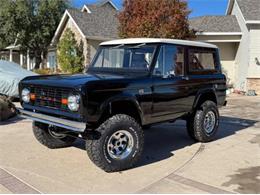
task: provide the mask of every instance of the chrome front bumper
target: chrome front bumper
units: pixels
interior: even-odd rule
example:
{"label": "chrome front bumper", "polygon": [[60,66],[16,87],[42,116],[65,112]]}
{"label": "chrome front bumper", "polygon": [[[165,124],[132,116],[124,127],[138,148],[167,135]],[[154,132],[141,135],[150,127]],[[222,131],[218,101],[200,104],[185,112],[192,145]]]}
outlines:
{"label": "chrome front bumper", "polygon": [[51,116],[43,114],[33,112],[24,110],[25,109],[18,109],[18,113],[21,117],[31,119],[31,120],[47,124],[52,125],[70,130],[76,132],[84,132],[86,128],[86,124],[85,123],[68,120]]}

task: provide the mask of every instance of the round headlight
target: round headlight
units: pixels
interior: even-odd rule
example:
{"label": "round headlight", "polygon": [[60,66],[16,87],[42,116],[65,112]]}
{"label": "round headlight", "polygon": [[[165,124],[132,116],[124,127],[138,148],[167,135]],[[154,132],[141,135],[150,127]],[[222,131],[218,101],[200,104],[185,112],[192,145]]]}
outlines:
{"label": "round headlight", "polygon": [[78,95],[70,95],[68,98],[68,108],[72,111],[77,111],[79,110],[80,102],[80,96]]}
{"label": "round headlight", "polygon": [[28,103],[30,102],[30,90],[26,88],[25,87],[22,91],[22,94],[21,94],[23,102]]}

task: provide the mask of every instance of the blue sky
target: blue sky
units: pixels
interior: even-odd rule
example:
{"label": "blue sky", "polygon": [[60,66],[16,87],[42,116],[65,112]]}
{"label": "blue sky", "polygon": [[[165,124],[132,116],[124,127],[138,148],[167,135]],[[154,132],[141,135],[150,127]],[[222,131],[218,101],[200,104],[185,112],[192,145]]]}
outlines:
{"label": "blue sky", "polygon": [[[224,15],[225,13],[228,2],[228,0],[188,0],[188,3],[189,7],[192,11],[190,17],[193,17],[205,15]],[[72,5],[76,7],[80,7],[85,4],[89,4],[97,2],[99,0],[70,0],[72,1]],[[118,7],[122,7],[122,0],[113,0],[113,1]]]}

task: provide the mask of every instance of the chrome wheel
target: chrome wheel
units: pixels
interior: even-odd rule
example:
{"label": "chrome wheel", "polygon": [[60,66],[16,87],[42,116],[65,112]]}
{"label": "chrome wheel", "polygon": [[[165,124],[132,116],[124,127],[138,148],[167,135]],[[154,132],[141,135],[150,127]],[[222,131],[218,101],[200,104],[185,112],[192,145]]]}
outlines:
{"label": "chrome wheel", "polygon": [[133,150],[134,142],[133,136],[127,131],[125,130],[120,130],[116,132],[109,138],[107,145],[107,150],[110,157],[114,159],[118,159],[121,160],[127,158],[132,151]]}
{"label": "chrome wheel", "polygon": [[213,131],[215,127],[216,121],[216,116],[214,112],[213,111],[209,111],[206,115],[204,121],[204,130],[205,130],[207,134],[211,134]]}

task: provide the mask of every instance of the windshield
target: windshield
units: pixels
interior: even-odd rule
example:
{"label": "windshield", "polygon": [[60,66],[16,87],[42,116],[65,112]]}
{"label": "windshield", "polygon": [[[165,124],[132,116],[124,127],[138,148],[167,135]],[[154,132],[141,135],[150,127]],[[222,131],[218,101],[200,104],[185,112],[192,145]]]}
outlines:
{"label": "windshield", "polygon": [[101,47],[98,52],[92,64],[92,68],[122,69],[139,70],[143,71],[148,70],[151,64],[152,60],[155,50],[155,46],[139,45],[141,46],[125,46],[121,45],[123,46],[107,47]]}

